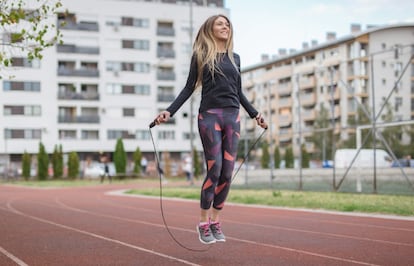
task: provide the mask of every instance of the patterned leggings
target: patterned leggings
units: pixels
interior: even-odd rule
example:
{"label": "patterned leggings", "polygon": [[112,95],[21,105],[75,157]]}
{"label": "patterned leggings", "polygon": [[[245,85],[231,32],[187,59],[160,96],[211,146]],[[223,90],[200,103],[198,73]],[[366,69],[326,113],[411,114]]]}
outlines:
{"label": "patterned leggings", "polygon": [[207,173],[201,189],[200,207],[205,210],[210,209],[211,205],[218,210],[222,209],[230,188],[231,179],[237,154],[237,148],[240,136],[240,121],[239,110],[235,108],[218,108],[208,110],[199,114],[198,119],[198,126],[200,136],[203,146],[207,169]]}

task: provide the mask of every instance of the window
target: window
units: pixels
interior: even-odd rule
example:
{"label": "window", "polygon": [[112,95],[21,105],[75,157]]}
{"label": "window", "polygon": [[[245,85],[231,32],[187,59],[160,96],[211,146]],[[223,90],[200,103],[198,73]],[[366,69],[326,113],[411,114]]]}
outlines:
{"label": "window", "polygon": [[99,131],[97,130],[82,130],[81,133],[81,139],[86,140],[98,140],[99,138]]}
{"label": "window", "polygon": [[127,48],[141,50],[149,50],[149,46],[150,44],[149,40],[122,40],[122,48]]}
{"label": "window", "polygon": [[41,114],[41,106],[36,105],[30,106],[19,106],[5,105],[4,108],[4,115],[16,115],[35,116],[40,116]]}
{"label": "window", "polygon": [[135,115],[135,109],[133,108],[123,108],[123,116],[126,117],[134,117]]}
{"label": "window", "polygon": [[40,66],[40,60],[38,59],[29,60],[28,58],[18,57],[13,57],[12,60],[12,66],[15,67],[20,67],[35,68],[39,68]]}
{"label": "window", "polygon": [[158,139],[163,140],[175,140],[175,132],[171,130],[169,131],[159,131],[158,134]]}
{"label": "window", "polygon": [[149,130],[138,130],[136,133],[136,139],[139,140],[148,140],[150,139],[150,135],[148,131]]}
{"label": "window", "polygon": [[58,131],[59,135],[59,139],[65,139],[72,140],[77,139],[77,134],[76,130],[60,130]]}
{"label": "window", "polygon": [[5,138],[8,139],[41,139],[41,130],[39,129],[6,129],[5,132]]}
{"label": "window", "polygon": [[40,82],[30,82],[4,81],[3,84],[3,90],[6,91],[32,91],[39,92],[40,90]]}
{"label": "window", "polygon": [[136,18],[130,17],[122,17],[121,20],[121,25],[128,26],[139,27],[144,28],[148,28],[149,26],[149,20],[147,19]]}

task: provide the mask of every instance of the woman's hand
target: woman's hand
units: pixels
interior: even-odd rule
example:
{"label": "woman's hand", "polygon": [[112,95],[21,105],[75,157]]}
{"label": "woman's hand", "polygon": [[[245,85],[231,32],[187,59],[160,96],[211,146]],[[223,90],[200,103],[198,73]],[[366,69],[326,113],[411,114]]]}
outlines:
{"label": "woman's hand", "polygon": [[268,128],[268,126],[261,114],[262,113],[257,113],[259,114],[255,117],[257,124],[258,125],[263,128],[266,129]]}
{"label": "woman's hand", "polygon": [[162,123],[164,123],[168,121],[170,117],[170,112],[166,111],[163,111],[158,114],[158,115],[154,120],[155,124],[158,125]]}

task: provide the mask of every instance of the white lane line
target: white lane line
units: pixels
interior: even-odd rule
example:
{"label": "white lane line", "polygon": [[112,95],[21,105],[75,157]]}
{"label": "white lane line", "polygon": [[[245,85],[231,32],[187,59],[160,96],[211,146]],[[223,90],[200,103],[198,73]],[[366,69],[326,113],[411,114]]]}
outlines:
{"label": "white lane line", "polygon": [[8,209],[13,212],[24,217],[39,221],[48,224],[68,230],[72,231],[93,237],[103,240],[118,244],[124,246],[144,252],[145,252],[168,259],[176,261],[183,263],[187,265],[192,265],[197,266],[199,265],[188,261],[165,254],[137,246],[117,240],[93,233],[75,228],[61,224],[49,221],[35,216],[29,215],[19,211],[12,207],[11,202],[8,202],[7,205]]}
{"label": "white lane line", "polygon": [[28,266],[27,264],[9,252],[0,246],[0,252],[2,253],[9,258],[14,261],[17,265],[22,266]]}
{"label": "white lane line", "polygon": [[[360,261],[331,256],[321,254],[303,250],[291,248],[270,244],[262,243],[233,237],[225,236],[229,239],[239,242],[260,246],[288,251],[322,258],[327,259],[350,263],[363,265],[380,266],[376,264],[368,263]],[[68,206],[57,199],[54,201],[63,207],[73,211],[85,213],[96,216],[104,217],[124,221],[138,223],[148,224],[153,226],[164,227],[164,225],[159,225],[152,223],[142,222],[116,216],[91,212],[87,210],[80,209]],[[170,229],[187,232],[194,233],[194,231],[172,226],[169,226]]]}
{"label": "white lane line", "polygon": [[[362,237],[349,235],[339,234],[324,232],[293,228],[271,225],[265,225],[253,223],[247,223],[226,219],[222,219],[229,222],[236,224],[252,226],[279,230],[295,232],[311,234],[321,235],[338,238],[348,239],[378,243],[386,244],[390,245],[403,246],[414,247],[414,243],[407,243],[391,241],[371,238],[367,237]],[[134,209],[134,207],[126,206],[123,205],[121,206],[118,205],[118,207],[123,208],[129,208]]]}

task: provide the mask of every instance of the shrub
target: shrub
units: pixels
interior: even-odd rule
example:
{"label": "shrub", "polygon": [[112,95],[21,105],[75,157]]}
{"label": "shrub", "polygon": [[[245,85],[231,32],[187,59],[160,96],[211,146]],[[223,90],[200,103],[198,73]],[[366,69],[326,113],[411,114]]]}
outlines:
{"label": "shrub", "polygon": [[76,179],[79,173],[79,158],[77,153],[76,152],[72,152],[69,154],[68,163],[68,177],[71,179]]}

